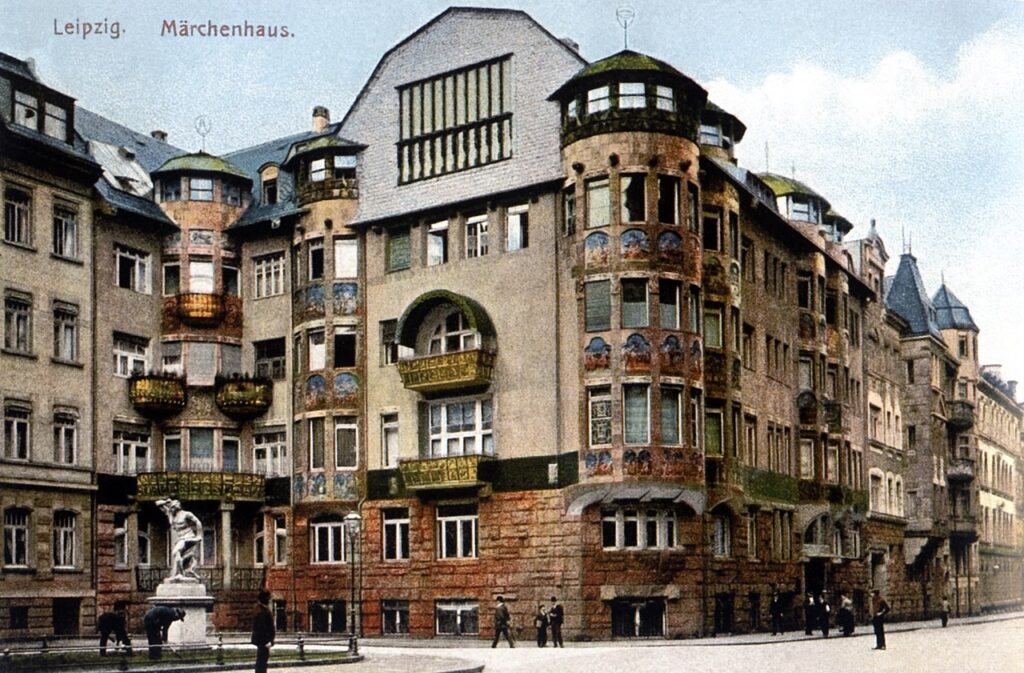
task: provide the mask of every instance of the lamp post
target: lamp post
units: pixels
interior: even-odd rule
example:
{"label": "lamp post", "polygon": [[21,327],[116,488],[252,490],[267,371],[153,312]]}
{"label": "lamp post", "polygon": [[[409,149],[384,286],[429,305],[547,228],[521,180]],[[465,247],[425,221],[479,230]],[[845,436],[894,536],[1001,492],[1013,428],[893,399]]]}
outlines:
{"label": "lamp post", "polygon": [[359,534],[361,523],[361,516],[353,510],[343,518],[350,545],[350,556],[349,560],[351,565],[350,599],[349,608],[350,642],[349,647],[351,654],[358,654],[358,644],[356,628],[356,614],[355,610],[356,600],[356,541]]}

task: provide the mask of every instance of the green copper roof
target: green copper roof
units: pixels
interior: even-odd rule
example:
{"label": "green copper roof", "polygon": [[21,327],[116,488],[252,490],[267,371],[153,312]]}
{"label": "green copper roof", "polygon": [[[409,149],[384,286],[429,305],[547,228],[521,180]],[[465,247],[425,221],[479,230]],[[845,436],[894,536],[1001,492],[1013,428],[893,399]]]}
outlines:
{"label": "green copper roof", "polygon": [[772,190],[777,197],[784,196],[793,193],[814,196],[823,200],[823,197],[803,183],[795,179],[772,173],[762,173],[758,175]]}
{"label": "green copper roof", "polygon": [[153,174],[176,172],[203,172],[227,174],[249,181],[251,180],[244,172],[227,161],[218,157],[202,152],[180,155],[167,161],[157,169],[151,172]]}
{"label": "green copper roof", "polygon": [[685,75],[669,64],[644,54],[628,50],[624,50],[613,55],[588,65],[576,74],[573,79],[587,77],[611,71],[647,71],[667,73],[678,77]]}
{"label": "green copper roof", "polygon": [[703,119],[725,118],[731,120],[734,125],[732,131],[735,141],[741,141],[746,131],[746,125],[737,117],[728,111],[714,103],[710,99],[706,102]]}

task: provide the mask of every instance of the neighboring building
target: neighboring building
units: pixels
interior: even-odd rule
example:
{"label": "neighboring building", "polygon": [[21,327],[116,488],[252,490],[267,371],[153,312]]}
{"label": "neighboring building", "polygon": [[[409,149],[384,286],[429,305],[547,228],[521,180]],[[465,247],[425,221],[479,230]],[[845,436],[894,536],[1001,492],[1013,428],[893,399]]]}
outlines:
{"label": "neighboring building", "polygon": [[[175,148],[162,133],[140,134],[82,109],[40,85],[25,63],[3,56],[1,73],[21,97],[0,94],[5,230],[2,285],[9,307],[0,388],[5,415],[0,501],[5,513],[0,636],[68,633],[73,599],[76,629],[85,629],[97,612],[124,605],[136,624],[167,567],[169,527],[153,501],[176,496],[205,523],[198,569],[215,600],[211,622],[217,629],[243,629],[255,590],[267,588],[279,630],[473,638],[490,631],[493,600],[502,593],[520,625],[554,593],[566,607],[568,638],[684,637],[764,629],[772,593],[779,590],[797,623],[804,594],[849,592],[863,618],[872,586],[885,591],[899,619],[933,614],[947,592],[963,614],[1020,601],[1020,416],[1011,389],[977,367],[977,327],[948,289],[929,300],[912,255],[904,254],[892,283],[883,281],[888,254],[873,225],[863,240],[844,241],[853,227],[810,187],[788,176],[752,174],[735,161],[745,125],[670,64],[628,49],[591,64],[519,10],[448,9],[386,53],[340,123],[317,106],[311,129],[219,157]],[[47,211],[54,190],[75,206],[79,265],[35,249],[22,224]],[[46,139],[61,116],[27,131],[29,96],[65,106],[65,140]],[[38,448],[52,411],[54,438],[77,438],[73,467]],[[76,543],[72,572],[50,582],[51,537]],[[39,327],[53,304],[55,359],[39,359]],[[59,355],[70,333],[82,344],[71,367]],[[69,217],[54,205],[54,246]]]}

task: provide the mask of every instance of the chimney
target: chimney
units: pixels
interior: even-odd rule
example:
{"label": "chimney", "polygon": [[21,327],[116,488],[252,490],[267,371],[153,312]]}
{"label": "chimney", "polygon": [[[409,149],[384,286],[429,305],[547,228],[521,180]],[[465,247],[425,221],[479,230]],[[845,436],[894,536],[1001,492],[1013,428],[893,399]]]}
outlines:
{"label": "chimney", "polygon": [[34,80],[39,80],[38,75],[36,67],[36,62],[32,57],[25,59],[24,63],[26,68],[29,72]]}
{"label": "chimney", "polygon": [[1014,380],[1015,381],[1007,381],[1006,384],[1008,389],[1009,397],[1016,403],[1016,398],[1017,386],[1018,382]]}
{"label": "chimney", "polygon": [[321,106],[316,106],[313,110],[313,132],[319,134],[324,132],[330,123],[330,113],[327,107]]}
{"label": "chimney", "polygon": [[160,130],[153,130],[150,132],[150,136],[159,141],[163,142],[167,142],[168,135],[166,131]]}

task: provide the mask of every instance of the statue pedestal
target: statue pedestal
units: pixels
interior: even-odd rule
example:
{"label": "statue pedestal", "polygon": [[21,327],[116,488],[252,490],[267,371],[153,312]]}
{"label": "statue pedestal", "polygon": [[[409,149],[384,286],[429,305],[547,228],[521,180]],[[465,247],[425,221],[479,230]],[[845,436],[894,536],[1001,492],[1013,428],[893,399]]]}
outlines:
{"label": "statue pedestal", "polygon": [[204,584],[197,582],[188,582],[164,580],[157,588],[155,596],[148,599],[150,603],[185,609],[185,621],[176,621],[171,624],[168,631],[168,644],[207,645],[206,631],[207,623],[207,611],[213,605],[214,599],[208,595]]}

